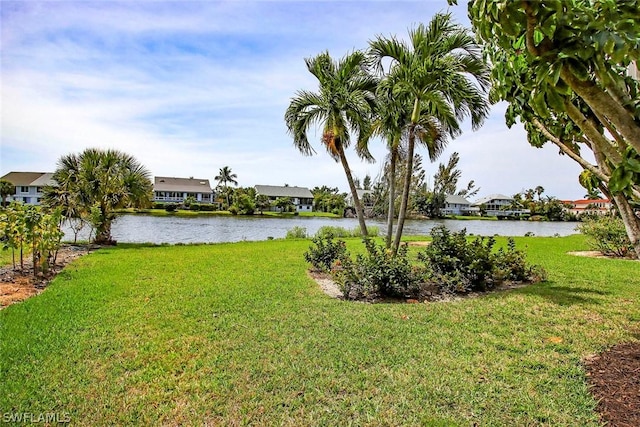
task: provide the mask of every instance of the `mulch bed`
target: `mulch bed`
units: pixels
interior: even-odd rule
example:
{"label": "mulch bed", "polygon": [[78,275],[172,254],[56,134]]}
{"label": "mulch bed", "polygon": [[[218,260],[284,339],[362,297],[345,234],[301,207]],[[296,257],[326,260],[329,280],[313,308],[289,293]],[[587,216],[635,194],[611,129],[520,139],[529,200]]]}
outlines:
{"label": "mulch bed", "polygon": [[585,362],[589,387],[592,394],[598,402],[597,409],[607,426],[624,427],[635,427],[640,426],[640,342],[618,344],[607,351],[587,359]]}
{"label": "mulch bed", "polygon": [[14,303],[22,301],[34,295],[41,293],[55,276],[71,261],[87,253],[87,248],[83,246],[67,245],[63,245],[58,252],[56,264],[51,266],[47,274],[40,272],[36,275],[33,274],[33,268],[31,256],[27,254],[24,258],[24,269],[18,264],[15,269],[10,265],[0,267],[0,309]]}

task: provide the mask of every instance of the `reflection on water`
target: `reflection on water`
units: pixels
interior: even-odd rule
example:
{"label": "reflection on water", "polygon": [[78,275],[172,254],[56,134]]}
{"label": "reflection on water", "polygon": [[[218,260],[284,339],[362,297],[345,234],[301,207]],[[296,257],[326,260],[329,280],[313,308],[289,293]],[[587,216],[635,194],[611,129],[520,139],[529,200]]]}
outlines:
{"label": "reflection on water", "polygon": [[[358,227],[357,219],[338,218],[298,217],[289,218],[255,217],[207,216],[187,218],[175,217],[157,217],[145,215],[123,215],[117,219],[112,228],[112,235],[116,241],[130,243],[207,243],[266,240],[270,238],[283,238],[292,227],[304,227],[310,236],[323,226],[335,226],[351,229]],[[539,236],[567,235],[575,234],[576,223],[552,222],[466,220],[465,220],[410,220],[405,223],[404,235],[428,235],[433,227],[442,224],[452,231],[458,231],[466,227],[468,233],[481,235],[524,236],[527,232]],[[367,225],[379,227],[381,235],[387,229],[383,220],[367,220]],[[87,230],[83,230],[78,237],[86,241],[88,237]],[[73,239],[73,233],[66,228],[66,239]]]}

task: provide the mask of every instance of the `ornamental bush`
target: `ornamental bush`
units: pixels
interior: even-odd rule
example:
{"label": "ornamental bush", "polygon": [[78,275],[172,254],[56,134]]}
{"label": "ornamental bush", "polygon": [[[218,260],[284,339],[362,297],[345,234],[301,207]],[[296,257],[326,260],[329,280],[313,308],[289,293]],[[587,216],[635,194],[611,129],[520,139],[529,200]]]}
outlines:
{"label": "ornamental bush", "polygon": [[345,299],[356,300],[374,300],[386,297],[414,297],[418,291],[418,285],[422,275],[420,270],[413,267],[408,256],[408,249],[406,245],[401,246],[395,256],[392,251],[388,250],[369,239],[363,239],[367,253],[357,255],[354,261],[346,254],[339,259],[339,266],[334,271],[334,278],[341,290]]}
{"label": "ornamental bush", "polygon": [[608,215],[602,216],[591,216],[584,219],[576,228],[587,237],[587,242],[591,249],[600,252],[605,255],[610,256],[624,257],[634,253],[631,243],[625,229],[624,224],[620,218]]}
{"label": "ornamental bush", "polygon": [[348,257],[345,242],[341,240],[334,241],[334,236],[330,234],[325,235],[317,235],[312,240],[312,244],[307,252],[304,253],[305,260],[311,264],[315,270],[327,272],[331,270],[335,262],[339,259]]}
{"label": "ornamental bush", "polygon": [[466,230],[451,232],[443,226],[433,228],[431,234],[433,241],[423,252],[418,254],[418,259],[424,263],[426,271],[425,284],[429,286],[436,286],[441,293],[463,293],[489,290],[505,281],[519,281],[538,282],[546,279],[546,273],[542,267],[531,265],[526,262],[524,253],[516,248],[514,239],[509,238],[507,247],[494,251],[495,241],[493,237],[477,237],[471,241],[467,239]]}

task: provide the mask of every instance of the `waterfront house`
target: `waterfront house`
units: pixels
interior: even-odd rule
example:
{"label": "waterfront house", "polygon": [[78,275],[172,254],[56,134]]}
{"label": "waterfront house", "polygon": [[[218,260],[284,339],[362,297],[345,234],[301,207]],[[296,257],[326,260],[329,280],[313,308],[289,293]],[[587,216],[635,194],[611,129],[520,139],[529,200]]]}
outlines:
{"label": "waterfront house", "polygon": [[531,213],[529,209],[512,209],[514,198],[499,194],[493,194],[480,199],[473,203],[471,207],[479,210],[482,215],[503,218],[510,218],[519,217],[522,215]]}
{"label": "waterfront house", "polygon": [[55,181],[52,179],[53,173],[37,172],[10,172],[0,178],[10,182],[15,186],[15,191],[13,195],[7,197],[7,202],[16,201],[26,204],[39,205],[43,196],[43,188],[46,186],[56,185]]}
{"label": "waterfront house", "polygon": [[472,210],[471,204],[468,200],[461,196],[457,195],[446,195],[445,204],[441,211],[441,215],[468,215],[480,213],[477,207]]}
{"label": "waterfront house", "polygon": [[154,185],[153,198],[154,202],[179,203],[183,203],[187,198],[192,197],[196,203],[211,204],[214,200],[214,195],[208,179],[167,177],[162,177],[158,176],[154,178]]}
{"label": "waterfront house", "polygon": [[582,200],[567,201],[563,201],[569,212],[578,216],[588,213],[603,215],[610,213],[613,206],[609,199],[580,199]]}
{"label": "waterfront house", "polygon": [[[313,195],[307,187],[288,186],[255,185],[256,195],[266,195],[272,203],[279,198],[289,198],[293,203],[296,212],[312,212],[313,208]],[[277,208],[273,207],[270,209],[277,212]]]}

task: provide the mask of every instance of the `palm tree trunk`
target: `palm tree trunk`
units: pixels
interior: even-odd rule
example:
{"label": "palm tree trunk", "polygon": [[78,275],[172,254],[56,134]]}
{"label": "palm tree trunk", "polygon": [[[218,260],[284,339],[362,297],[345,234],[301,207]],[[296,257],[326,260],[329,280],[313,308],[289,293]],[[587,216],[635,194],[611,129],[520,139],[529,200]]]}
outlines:
{"label": "palm tree trunk", "polygon": [[408,148],[408,154],[406,172],[404,179],[403,191],[395,237],[392,249],[394,254],[397,254],[399,246],[408,207],[409,194],[412,177],[413,161],[415,146],[415,126],[413,123],[409,129]]}
{"label": "palm tree trunk", "polygon": [[393,231],[393,222],[395,214],[394,210],[395,204],[395,178],[396,168],[397,154],[397,150],[392,148],[391,152],[390,165],[388,177],[389,193],[389,201],[387,223],[386,248],[389,249],[391,248],[391,243]]}
{"label": "palm tree trunk", "polygon": [[340,147],[338,151],[340,160],[345,172],[352,195],[354,202],[357,215],[362,236],[364,237],[368,237],[368,233],[365,222],[363,208],[360,202],[350,169],[343,149]]}

